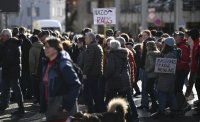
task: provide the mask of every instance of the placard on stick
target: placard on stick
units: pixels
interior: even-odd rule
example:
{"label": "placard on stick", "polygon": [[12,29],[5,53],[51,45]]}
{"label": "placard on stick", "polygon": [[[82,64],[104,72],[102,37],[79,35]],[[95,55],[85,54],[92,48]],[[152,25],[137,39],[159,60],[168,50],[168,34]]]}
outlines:
{"label": "placard on stick", "polygon": [[175,73],[176,69],[176,67],[177,59],[167,58],[157,58],[156,61],[155,68],[155,72],[158,73]]}
{"label": "placard on stick", "polygon": [[116,8],[95,8],[94,7],[93,12],[94,25],[105,25],[116,24]]}

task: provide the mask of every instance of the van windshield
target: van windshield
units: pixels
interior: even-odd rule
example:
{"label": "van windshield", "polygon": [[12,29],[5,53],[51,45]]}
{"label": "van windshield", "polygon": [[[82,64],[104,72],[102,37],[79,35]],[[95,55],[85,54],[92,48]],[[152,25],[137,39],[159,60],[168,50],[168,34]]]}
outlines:
{"label": "van windshield", "polygon": [[58,27],[43,27],[40,29],[46,30],[50,30],[55,31],[56,30],[60,32],[61,32],[60,28]]}

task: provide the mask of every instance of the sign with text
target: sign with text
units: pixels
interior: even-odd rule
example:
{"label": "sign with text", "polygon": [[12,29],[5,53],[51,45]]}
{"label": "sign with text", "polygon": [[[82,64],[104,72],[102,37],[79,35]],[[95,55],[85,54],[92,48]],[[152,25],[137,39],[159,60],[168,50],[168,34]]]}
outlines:
{"label": "sign with text", "polygon": [[156,58],[155,71],[157,73],[175,73],[176,69],[176,67],[177,59],[167,58]]}
{"label": "sign with text", "polygon": [[112,24],[116,24],[116,8],[94,8],[93,10],[93,14],[94,24],[97,25],[103,25],[108,24],[106,25]]}

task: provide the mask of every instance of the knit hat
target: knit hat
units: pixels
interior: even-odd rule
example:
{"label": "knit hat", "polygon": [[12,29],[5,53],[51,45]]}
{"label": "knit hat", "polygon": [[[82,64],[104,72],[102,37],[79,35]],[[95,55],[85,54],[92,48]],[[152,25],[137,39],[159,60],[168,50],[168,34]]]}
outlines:
{"label": "knit hat", "polygon": [[165,44],[172,47],[175,46],[175,39],[173,37],[169,37],[165,39],[164,42]]}
{"label": "knit hat", "polygon": [[113,30],[111,29],[107,29],[106,32],[106,36],[113,36],[114,34]]}

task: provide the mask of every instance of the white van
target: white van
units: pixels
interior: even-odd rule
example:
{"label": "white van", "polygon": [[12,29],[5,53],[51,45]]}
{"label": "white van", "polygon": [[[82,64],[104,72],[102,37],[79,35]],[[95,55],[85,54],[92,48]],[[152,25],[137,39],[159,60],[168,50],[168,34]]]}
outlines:
{"label": "white van", "polygon": [[58,30],[59,32],[63,32],[62,31],[61,23],[59,21],[55,20],[47,19],[43,19],[45,20],[39,20],[33,21],[33,29],[37,29],[41,30],[42,29],[47,30],[48,29],[53,31]]}

